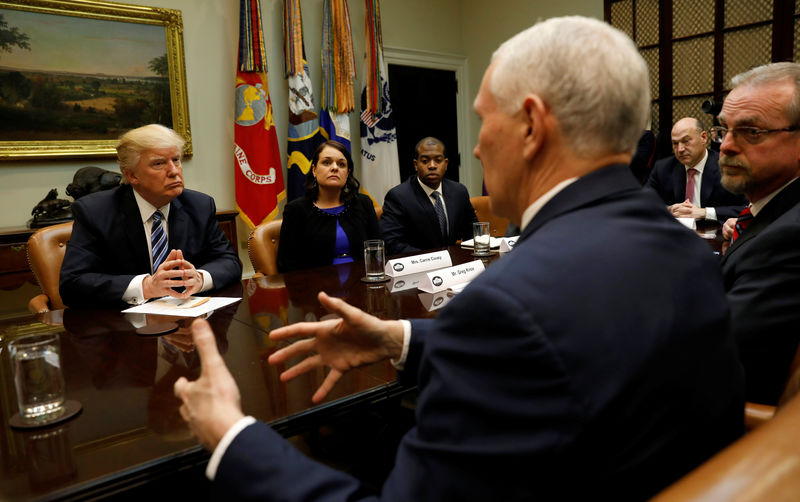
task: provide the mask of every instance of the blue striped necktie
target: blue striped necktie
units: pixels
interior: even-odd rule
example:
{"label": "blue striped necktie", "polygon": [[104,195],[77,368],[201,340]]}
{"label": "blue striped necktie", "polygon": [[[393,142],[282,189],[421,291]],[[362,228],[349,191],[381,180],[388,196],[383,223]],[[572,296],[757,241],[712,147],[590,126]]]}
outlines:
{"label": "blue striped necktie", "polygon": [[444,238],[447,239],[448,233],[446,217],[442,201],[438,192],[434,191],[431,195],[435,200],[435,211],[439,224],[441,233]]}
{"label": "blue striped necktie", "polygon": [[153,274],[157,269],[163,263],[167,255],[167,237],[164,226],[162,223],[163,215],[158,209],[152,216],[153,221],[151,229],[151,240],[153,263]]}

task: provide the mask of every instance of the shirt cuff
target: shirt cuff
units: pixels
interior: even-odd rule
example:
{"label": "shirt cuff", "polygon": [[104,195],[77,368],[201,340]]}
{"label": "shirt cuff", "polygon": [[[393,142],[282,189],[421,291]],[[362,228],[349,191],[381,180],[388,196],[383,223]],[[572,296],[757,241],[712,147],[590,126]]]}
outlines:
{"label": "shirt cuff", "polygon": [[218,466],[228,447],[239,433],[248,426],[256,422],[255,418],[251,416],[247,416],[242,418],[232,425],[224,435],[213,452],[206,469],[205,473],[207,478],[212,481],[214,480]]}
{"label": "shirt cuff", "polygon": [[210,273],[206,271],[201,269],[196,269],[201,273],[203,277],[203,285],[199,292],[204,292],[213,289],[213,282],[212,277]]}
{"label": "shirt cuff", "polygon": [[143,291],[143,279],[150,274],[144,274],[133,277],[122,297],[123,302],[134,305],[139,305],[145,302]]}
{"label": "shirt cuff", "polygon": [[400,357],[396,360],[390,360],[390,362],[396,370],[400,371],[403,370],[408,354],[410,344],[411,330],[411,325],[410,321],[406,320],[400,320],[403,326],[403,345]]}
{"label": "shirt cuff", "polygon": [[706,214],[705,219],[708,220],[717,220],[717,216],[716,213],[715,208],[711,207],[706,207]]}

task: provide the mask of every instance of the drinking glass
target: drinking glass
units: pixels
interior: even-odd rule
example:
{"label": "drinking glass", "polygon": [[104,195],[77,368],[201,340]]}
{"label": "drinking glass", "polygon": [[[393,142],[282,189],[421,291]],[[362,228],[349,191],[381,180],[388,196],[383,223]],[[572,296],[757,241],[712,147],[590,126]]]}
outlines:
{"label": "drinking glass", "polygon": [[385,253],[384,240],[378,239],[364,241],[364,254],[366,277],[366,281],[380,281],[385,279],[384,271],[385,269]]}
{"label": "drinking glass", "polygon": [[489,222],[475,222],[473,225],[473,256],[485,256],[490,254],[490,226]]}
{"label": "drinking glass", "polygon": [[59,417],[64,413],[65,387],[60,361],[60,347],[58,334],[40,334],[20,337],[9,342],[9,353],[12,364],[19,411],[20,415],[25,422],[31,423],[46,422]]}

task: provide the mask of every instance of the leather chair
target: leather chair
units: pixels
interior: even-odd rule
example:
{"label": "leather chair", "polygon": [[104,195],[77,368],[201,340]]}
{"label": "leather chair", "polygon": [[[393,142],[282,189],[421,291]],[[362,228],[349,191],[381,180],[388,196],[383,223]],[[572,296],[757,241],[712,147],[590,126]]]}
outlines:
{"label": "leather chair", "polygon": [[493,237],[503,237],[509,224],[509,220],[505,218],[496,215],[491,211],[490,201],[488,196],[478,196],[469,198],[479,221],[490,223],[490,235]]}
{"label": "leather chair", "polygon": [[270,276],[278,273],[277,262],[277,257],[282,219],[277,219],[269,222],[263,223],[255,227],[248,237],[248,254],[255,272]]}
{"label": "leather chair", "polygon": [[31,235],[27,243],[27,257],[29,265],[43,293],[31,299],[28,305],[29,310],[34,313],[41,313],[65,308],[59,293],[60,270],[64,257],[67,243],[71,236],[73,222],[68,222],[39,229]]}
{"label": "leather chair", "polygon": [[800,489],[800,422],[800,396],[796,396],[778,410],[774,418],[737,441],[707,461],[651,500],[659,502],[714,501],[760,502],[784,500],[797,500]]}
{"label": "leather chair", "polygon": [[780,408],[800,392],[800,345],[790,367],[789,376],[785,385],[777,407],[769,405],[747,402],[745,405],[745,424],[748,431],[760,426],[772,419],[778,409]]}
{"label": "leather chair", "polygon": [[375,210],[378,221],[381,218],[383,210],[382,211],[382,206],[375,206]]}

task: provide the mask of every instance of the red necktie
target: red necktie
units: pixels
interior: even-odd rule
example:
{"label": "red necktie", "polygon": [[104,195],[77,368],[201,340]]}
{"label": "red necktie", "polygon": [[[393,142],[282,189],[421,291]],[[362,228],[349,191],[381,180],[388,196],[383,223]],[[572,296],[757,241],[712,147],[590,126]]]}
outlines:
{"label": "red necktie", "polygon": [[687,170],[687,179],[685,195],[686,195],[685,200],[689,200],[693,204],[695,204],[694,198],[695,190],[695,179],[698,172],[695,168],[691,168]]}
{"label": "red necktie", "polygon": [[753,216],[751,212],[750,205],[741,211],[741,212],[734,227],[734,231],[731,240],[731,245],[737,239],[753,220]]}

